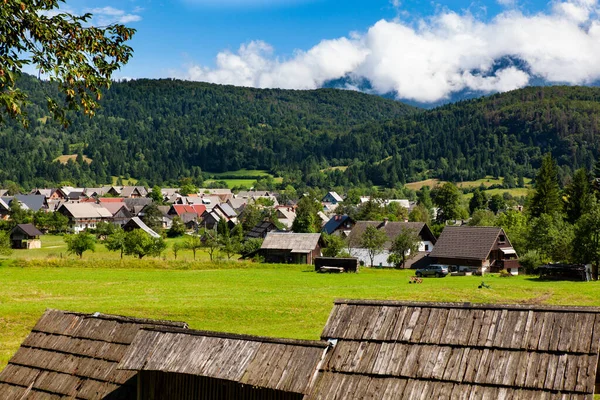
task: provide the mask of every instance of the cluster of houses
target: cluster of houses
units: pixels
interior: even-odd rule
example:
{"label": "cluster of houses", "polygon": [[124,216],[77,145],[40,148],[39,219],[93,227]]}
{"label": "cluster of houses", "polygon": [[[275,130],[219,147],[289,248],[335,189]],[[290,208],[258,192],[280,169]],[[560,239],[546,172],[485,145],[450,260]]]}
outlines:
{"label": "cluster of houses", "polygon": [[224,400],[432,399],[592,399],[600,381],[598,368],[600,348],[600,308],[555,306],[404,302],[356,300],[336,300],[319,340],[284,339],[188,329],[187,323],[125,317],[98,313],[90,314],[53,310],[46,311],[0,374],[0,398],[7,400],[34,399],[115,399]]}
{"label": "cluster of houses", "polygon": [[[420,238],[417,254],[412,254],[404,267],[415,268],[435,263],[469,269],[495,272],[504,269],[516,275],[519,268],[518,257],[505,232],[498,227],[485,227],[447,226],[437,240],[427,224],[414,222],[370,221],[355,221],[347,215],[339,215],[334,212],[343,200],[336,192],[328,192],[322,200],[323,210],[319,213],[323,233],[345,237],[348,244],[347,252],[362,264],[386,267],[392,266],[388,260],[394,240],[405,229],[414,230]],[[232,228],[238,224],[246,206],[253,203],[272,208],[279,224],[269,221],[261,221],[247,234],[247,238],[264,239],[262,246],[256,253],[268,262],[285,263],[312,263],[321,253],[323,242],[320,234],[302,234],[289,232],[297,213],[295,204],[278,204],[278,194],[266,191],[241,191],[235,195],[230,189],[201,189],[196,193],[183,196],[176,188],[161,189],[165,205],[155,206],[160,214],[161,227],[169,230],[175,217],[179,217],[189,231],[196,231],[200,228],[213,229],[223,220]],[[18,201],[23,209],[35,211],[42,210],[60,213],[68,217],[71,229],[76,233],[88,229],[93,229],[101,222],[111,222],[127,229],[142,228],[154,237],[158,235],[141,221],[153,203],[146,188],[139,186],[111,186],[100,188],[79,188],[37,189],[26,195],[0,197],[0,218],[8,218],[11,202]],[[372,261],[368,249],[361,247],[361,236],[369,226],[385,232],[387,239],[383,249],[377,252]],[[29,227],[21,227],[15,233],[14,248],[31,248],[39,245],[34,234],[21,239],[23,231],[38,234]],[[408,209],[414,207],[414,203],[401,199],[386,200],[386,203],[395,202]],[[369,197],[362,197],[361,202],[369,201]]]}

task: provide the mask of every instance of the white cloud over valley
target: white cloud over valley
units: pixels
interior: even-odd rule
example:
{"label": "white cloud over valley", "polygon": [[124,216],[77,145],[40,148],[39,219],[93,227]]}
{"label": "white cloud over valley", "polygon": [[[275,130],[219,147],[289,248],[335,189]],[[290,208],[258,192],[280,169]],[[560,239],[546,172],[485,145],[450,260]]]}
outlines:
{"label": "white cloud over valley", "polygon": [[[425,102],[433,102],[449,97],[454,91],[473,90],[489,92],[511,90],[527,85],[534,75],[554,83],[585,84],[600,79],[600,20],[597,0],[554,1],[547,12],[528,15],[511,6],[517,2],[497,0],[507,6],[506,11],[489,20],[482,20],[468,13],[461,14],[446,10],[432,17],[412,23],[399,20],[377,22],[364,33],[323,41],[308,50],[297,50],[291,58],[279,58],[269,44],[258,40],[242,45],[236,52],[224,51],[218,53],[214,69],[199,65],[190,65],[184,74],[186,79],[256,87],[274,87],[294,89],[308,89],[320,87],[326,81],[347,76],[358,79],[367,78],[378,93],[396,92],[399,97]],[[522,60],[527,67],[507,65],[498,68],[496,61],[508,58]]]}

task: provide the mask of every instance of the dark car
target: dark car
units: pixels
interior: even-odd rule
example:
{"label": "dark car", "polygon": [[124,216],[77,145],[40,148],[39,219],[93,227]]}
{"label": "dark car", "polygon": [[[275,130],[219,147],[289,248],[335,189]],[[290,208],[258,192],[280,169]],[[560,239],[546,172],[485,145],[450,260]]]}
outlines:
{"label": "dark car", "polygon": [[433,264],[426,267],[422,268],[416,270],[415,275],[418,277],[425,277],[429,276],[442,277],[446,277],[449,273],[448,267],[446,266],[435,264]]}

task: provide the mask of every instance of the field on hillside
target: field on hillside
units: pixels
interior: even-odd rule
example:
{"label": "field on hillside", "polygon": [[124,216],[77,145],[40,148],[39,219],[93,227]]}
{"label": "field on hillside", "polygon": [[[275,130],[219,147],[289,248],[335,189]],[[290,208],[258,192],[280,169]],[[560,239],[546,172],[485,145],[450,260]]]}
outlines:
{"label": "field on hillside", "polygon": [[[308,266],[299,266],[239,263],[222,264],[192,263],[197,269],[170,269],[144,268],[143,260],[138,268],[89,268],[90,262],[71,261],[72,267],[33,267],[41,263],[37,261],[21,261],[21,267],[12,266],[9,261],[0,265],[0,369],[4,366],[46,308],[55,308],[75,311],[112,313],[132,316],[187,321],[192,328],[282,337],[317,339],[326,321],[335,298],[345,298],[502,303],[534,303],[600,306],[600,282],[542,282],[527,276],[503,278],[497,276],[429,278],[419,285],[407,283],[412,271],[364,269],[357,274],[317,274]],[[491,289],[477,289],[483,278]]]}
{"label": "field on hillside", "polygon": [[[227,184],[228,188],[241,187],[252,188],[258,177],[259,178],[273,177],[268,171],[262,170],[251,170],[241,169],[241,170],[218,173],[207,173],[213,177],[205,181],[205,184],[209,184],[216,181],[223,181]],[[282,178],[280,177],[274,177],[274,183],[282,183]]]}

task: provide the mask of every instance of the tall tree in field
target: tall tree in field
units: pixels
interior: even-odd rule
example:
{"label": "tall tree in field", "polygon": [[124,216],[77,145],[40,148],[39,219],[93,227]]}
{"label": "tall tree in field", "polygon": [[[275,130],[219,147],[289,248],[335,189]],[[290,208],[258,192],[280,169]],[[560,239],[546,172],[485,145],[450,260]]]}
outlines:
{"label": "tall tree in field", "polygon": [[318,213],[322,208],[321,203],[309,196],[304,196],[299,200],[296,212],[296,217],[292,224],[292,231],[296,233],[315,233],[321,231],[321,224],[319,216],[318,218]]}
{"label": "tall tree in field", "polygon": [[478,210],[483,210],[487,208],[488,199],[486,194],[478,188],[473,192],[473,195],[469,202],[469,209],[471,214]]}
{"label": "tall tree in field", "polygon": [[384,249],[384,246],[387,240],[387,235],[383,230],[379,230],[373,226],[368,226],[365,230],[360,239],[360,247],[366,249],[370,260],[371,267],[375,266],[374,265],[374,259],[377,255],[382,253]]}
{"label": "tall tree in field", "polygon": [[123,229],[119,227],[113,233],[106,237],[104,244],[108,251],[120,251],[120,257],[122,260],[125,249],[125,242],[126,234]]}
{"label": "tall tree in field", "polygon": [[11,254],[12,252],[11,242],[10,237],[7,231],[4,231],[0,230],[0,255],[4,255],[6,256]]}
{"label": "tall tree in field", "polygon": [[598,279],[598,273],[600,262],[600,205],[594,201],[589,212],[581,216],[575,227],[575,233],[573,243],[573,253],[575,261],[586,264],[591,262],[593,266],[593,273],[594,279]]}
{"label": "tall tree in field", "polygon": [[203,244],[200,236],[194,235],[190,235],[186,237],[184,244],[184,248],[192,251],[193,252],[193,256],[194,262],[196,259],[196,252],[203,247]]}
{"label": "tall tree in field", "polygon": [[96,237],[93,235],[86,232],[81,232],[77,234],[68,235],[64,236],[64,240],[67,245],[67,249],[68,253],[77,255],[80,259],[83,257],[83,253],[87,251],[95,251]]}
{"label": "tall tree in field", "polygon": [[151,236],[141,229],[135,229],[125,234],[125,246],[124,253],[128,255],[133,255],[141,259],[145,256],[160,256],[167,246],[165,241],[161,237],[155,238]]}
{"label": "tall tree in field", "polygon": [[46,0],[42,1],[30,0],[7,0],[0,7],[0,80],[0,123],[4,114],[20,119],[26,125],[26,120],[23,115],[23,107],[27,100],[27,95],[16,87],[17,78],[24,66],[30,65],[55,82],[62,95],[47,96],[48,109],[61,121],[65,122],[65,109],[82,109],[86,115],[93,115],[100,99],[102,89],[110,87],[112,74],[127,63],[132,54],[132,49],[124,43],[131,38],[136,31],[119,24],[114,24],[104,27],[90,26],[92,13],[79,16],[62,11],[60,7],[64,0]]}
{"label": "tall tree in field", "polygon": [[397,266],[401,265],[404,269],[407,260],[412,258],[417,254],[421,238],[415,230],[411,229],[402,229],[400,233],[392,243],[391,252],[388,261],[392,261],[393,264]]}
{"label": "tall tree in field", "polygon": [[460,192],[456,185],[446,181],[442,186],[435,189],[434,196],[434,204],[438,207],[438,211],[436,220],[440,223],[444,223],[449,220],[458,219],[462,216],[462,213],[460,203]]}
{"label": "tall tree in field", "polygon": [[556,162],[549,153],[543,157],[541,166],[536,177],[535,186],[535,192],[530,204],[530,213],[532,217],[538,217],[544,214],[550,215],[561,211],[561,206],[560,193],[558,181],[558,172]]}
{"label": "tall tree in field", "polygon": [[574,173],[572,181],[565,189],[564,203],[565,212],[569,221],[574,224],[585,213],[589,211],[592,203],[591,176],[585,168],[581,168]]}

